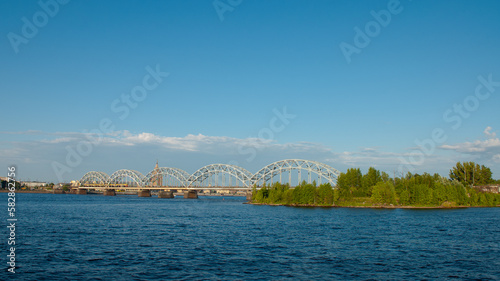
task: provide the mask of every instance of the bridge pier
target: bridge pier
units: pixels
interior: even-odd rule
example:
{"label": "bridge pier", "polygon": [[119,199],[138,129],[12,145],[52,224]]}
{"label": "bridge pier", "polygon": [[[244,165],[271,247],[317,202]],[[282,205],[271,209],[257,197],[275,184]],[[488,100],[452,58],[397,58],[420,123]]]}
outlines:
{"label": "bridge pier", "polygon": [[173,198],[175,197],[173,191],[159,191],[158,194],[158,198]]}
{"label": "bridge pier", "polygon": [[81,195],[86,195],[87,193],[87,189],[77,189],[76,194]]}
{"label": "bridge pier", "polygon": [[252,192],[247,192],[246,195],[246,199],[247,201],[251,201],[252,199]]}
{"label": "bridge pier", "polygon": [[196,190],[187,190],[189,191],[184,191],[184,199],[198,199],[198,194]]}
{"label": "bridge pier", "polygon": [[139,190],[138,192],[138,196],[141,197],[151,197],[151,191],[149,190]]}
{"label": "bridge pier", "polygon": [[113,189],[107,189],[103,190],[103,195],[106,196],[115,196],[116,194],[115,190]]}

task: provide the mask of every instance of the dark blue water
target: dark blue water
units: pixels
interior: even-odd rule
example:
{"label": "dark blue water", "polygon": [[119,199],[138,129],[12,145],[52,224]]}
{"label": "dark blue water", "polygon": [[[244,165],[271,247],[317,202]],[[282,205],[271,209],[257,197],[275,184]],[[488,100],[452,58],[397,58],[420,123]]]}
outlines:
{"label": "dark blue water", "polygon": [[[444,210],[385,210],[334,208],[300,208],[246,205],[243,198],[202,197],[198,200],[145,198],[130,196],[107,197],[94,195],[17,194],[18,223],[17,234],[17,274],[2,271],[0,279],[29,280],[118,280],[213,279],[226,280],[279,279],[368,280],[462,279],[500,280],[500,208],[479,208]],[[6,225],[7,210],[1,212],[1,217]],[[4,229],[4,246],[6,250],[8,232]],[[1,193],[0,202],[7,202],[7,194]]]}

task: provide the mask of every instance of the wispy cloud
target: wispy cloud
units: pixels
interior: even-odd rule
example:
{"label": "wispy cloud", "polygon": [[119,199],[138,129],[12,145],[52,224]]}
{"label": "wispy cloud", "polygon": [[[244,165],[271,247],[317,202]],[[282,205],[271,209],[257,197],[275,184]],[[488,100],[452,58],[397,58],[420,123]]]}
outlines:
{"label": "wispy cloud", "polygon": [[46,140],[41,140],[41,142],[46,143],[58,144],[65,143],[69,143],[77,140],[80,138],[70,137],[63,137],[54,139]]}
{"label": "wispy cloud", "polygon": [[126,131],[120,131],[115,134],[104,137],[102,142],[104,145],[117,146],[124,145],[129,146],[154,145],[163,148],[196,152],[212,153],[215,152],[220,153],[222,148],[225,153],[233,151],[240,147],[252,146],[261,149],[272,147],[277,148],[302,148],[315,146],[315,144],[300,143],[298,144],[279,144],[274,141],[256,138],[247,138],[243,139],[224,136],[208,136],[200,134],[189,134],[183,137],[177,137],[161,136],[145,132],[136,134]]}
{"label": "wispy cloud", "polygon": [[18,135],[37,136],[80,136],[84,134],[85,133],[75,132],[48,132],[37,130],[29,130],[25,131],[0,131],[0,134],[11,135]]}
{"label": "wispy cloud", "polygon": [[496,132],[490,132],[492,131],[492,127],[488,126],[484,131],[484,134],[489,137],[491,138],[495,138],[496,136]]}
{"label": "wispy cloud", "polygon": [[[280,143],[276,141],[256,138],[238,138],[223,136],[208,136],[200,134],[191,134],[181,137],[162,136],[146,132],[134,133],[124,130],[104,135],[90,156],[80,165],[67,175],[67,180],[77,179],[90,170],[100,170],[111,173],[115,170],[123,168],[135,169],[147,173],[155,159],[159,159],[162,165],[178,167],[192,172],[205,165],[215,163],[226,163],[237,164],[250,170],[256,170],[269,163],[286,158],[302,158],[319,161],[334,157],[334,153],[328,148],[320,144],[304,142],[292,143]],[[43,141],[36,137],[30,140],[5,142],[0,146],[1,162],[8,164],[16,163],[23,166],[24,171],[31,174],[38,175],[34,178],[42,179],[48,176],[52,178],[54,173],[50,168],[50,163],[54,161],[63,162],[67,154],[67,147],[75,147],[81,142],[95,136],[88,133],[55,133],[31,132],[19,132],[19,134],[43,136]],[[258,156],[253,160],[249,161],[248,156],[243,153],[248,147],[256,150]]]}
{"label": "wispy cloud", "polygon": [[500,154],[497,154],[493,156],[492,159],[495,163],[500,163]]}
{"label": "wispy cloud", "polygon": [[402,155],[397,153],[387,152],[379,150],[379,148],[372,147],[362,148],[358,151],[345,151],[337,155],[339,160],[351,166],[358,166],[363,165],[367,163],[388,164],[392,164],[397,163],[397,157]]}
{"label": "wispy cloud", "polygon": [[452,150],[463,153],[487,153],[496,151],[500,150],[500,139],[496,138],[494,139],[482,140],[478,140],[471,142],[466,142],[453,145],[442,145],[441,148],[443,149]]}
{"label": "wispy cloud", "polygon": [[[411,156],[410,150],[402,152],[393,152],[385,151],[378,147],[367,147],[359,149],[358,151],[347,151],[337,154],[337,161],[344,163],[352,167],[364,167],[371,166],[390,171],[396,170],[400,163],[399,157],[407,157]],[[443,161],[448,162],[446,159],[439,155],[431,155],[425,165],[422,169],[428,171],[432,169],[435,164]]]}
{"label": "wispy cloud", "polygon": [[483,131],[487,139],[477,140],[470,142],[466,142],[450,145],[443,145],[439,148],[446,150],[449,150],[464,154],[469,155],[481,161],[487,162],[492,161],[497,163],[500,162],[500,139],[496,137],[496,133],[492,132],[493,128],[489,126]]}
{"label": "wispy cloud", "polygon": [[[359,167],[366,169],[371,166],[390,173],[397,170],[399,163],[399,157],[410,157],[411,149],[400,152],[385,151],[382,147],[367,147],[352,151],[338,152],[322,144],[306,142],[280,143],[276,141],[256,138],[237,138],[225,136],[208,136],[201,134],[189,134],[182,137],[162,136],[147,132],[134,133],[124,130],[110,133],[103,136],[100,143],[89,157],[71,173],[67,174],[67,180],[78,179],[89,170],[98,170],[110,173],[122,168],[135,169],[145,173],[150,171],[155,160],[160,160],[161,165],[181,168],[190,173],[205,165],[215,163],[229,163],[239,165],[253,172],[270,163],[282,159],[295,158],[319,161],[330,165],[343,172],[350,167]],[[94,136],[88,133],[72,132],[49,133],[37,131],[17,132],[18,135],[36,135],[37,137],[23,141],[0,142],[0,164],[19,164],[20,170],[34,179],[53,180],[54,173],[49,164],[53,161],[64,162],[67,153],[66,146],[75,147],[80,142]],[[485,160],[482,162],[500,163],[500,139],[491,138],[450,145],[441,146],[441,153],[437,152],[426,159],[425,165],[417,167],[417,172],[438,172],[445,175],[454,163],[466,160],[465,155],[472,159]],[[250,148],[257,150],[257,157],[251,161],[243,152]],[[485,135],[492,136],[492,129],[486,129]],[[7,132],[12,135],[16,132]],[[41,141],[38,136],[43,136]]]}

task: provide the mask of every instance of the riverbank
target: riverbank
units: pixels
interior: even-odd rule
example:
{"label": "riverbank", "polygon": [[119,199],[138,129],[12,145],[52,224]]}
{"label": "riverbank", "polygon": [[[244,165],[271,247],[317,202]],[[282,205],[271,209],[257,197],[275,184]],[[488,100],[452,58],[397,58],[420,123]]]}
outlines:
{"label": "riverbank", "polygon": [[454,209],[475,208],[496,207],[500,207],[500,205],[492,206],[415,206],[383,205],[372,205],[366,206],[344,205],[326,205],[304,204],[279,204],[257,203],[247,202],[243,204],[258,205],[278,206],[295,207],[303,207],[318,208],[316,207],[325,208],[354,208],[377,209]]}
{"label": "riverbank", "polygon": [[[51,194],[54,192],[50,190],[15,190],[15,193],[32,193],[47,194]],[[11,191],[5,189],[1,189],[0,192],[1,193],[7,193]]]}
{"label": "riverbank", "polygon": [[[65,193],[54,193],[53,190],[15,190],[16,193],[24,193],[45,194],[53,194],[57,195],[64,194],[72,194],[68,191],[63,192]],[[247,195],[237,194],[223,194],[215,193],[211,194],[199,193],[198,196],[217,197],[244,197]],[[116,195],[137,195],[137,192],[133,191],[135,192],[116,192]],[[103,193],[101,192],[96,192],[92,191],[87,193],[93,195],[97,194],[98,195]],[[10,191],[5,189],[0,189],[0,193],[7,193]],[[178,192],[173,194],[176,196],[182,196],[185,194]],[[153,191],[152,195],[157,195],[157,193]]]}

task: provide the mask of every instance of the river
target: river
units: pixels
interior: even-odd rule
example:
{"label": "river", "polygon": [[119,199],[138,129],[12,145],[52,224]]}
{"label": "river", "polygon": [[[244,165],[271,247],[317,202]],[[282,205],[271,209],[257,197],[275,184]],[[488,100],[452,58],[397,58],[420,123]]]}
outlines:
{"label": "river", "polygon": [[[467,279],[500,280],[500,208],[434,209],[416,210],[398,209],[308,208],[248,205],[241,197],[202,197],[196,200],[178,198],[174,199],[142,198],[135,196],[65,195],[39,194],[16,194],[16,255],[16,274],[7,272],[6,255],[2,255],[5,268],[0,279],[27,280],[200,280],[204,279],[233,280],[275,280],[279,279],[306,280],[360,280]],[[6,205],[0,216],[7,225],[7,193],[0,193],[0,201]],[[7,228],[2,236],[7,250]]]}

